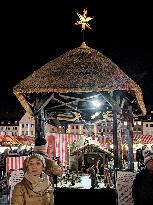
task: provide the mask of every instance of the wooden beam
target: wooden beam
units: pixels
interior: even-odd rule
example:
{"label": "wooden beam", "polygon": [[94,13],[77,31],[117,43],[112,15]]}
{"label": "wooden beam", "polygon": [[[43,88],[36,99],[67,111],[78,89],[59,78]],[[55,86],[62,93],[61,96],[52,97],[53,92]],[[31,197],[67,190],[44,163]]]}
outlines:
{"label": "wooden beam", "polygon": [[45,108],[50,101],[52,98],[53,100],[54,94],[52,94],[52,95],[48,97],[49,96],[45,96],[40,99],[40,101],[37,101],[35,106],[34,109],[34,114],[37,114],[40,110]]}
{"label": "wooden beam", "polygon": [[95,97],[97,97],[101,95],[99,94],[92,96],[84,98],[80,99],[82,98],[78,98],[62,95],[60,94],[59,96],[63,98],[72,99],[73,99],[73,101],[66,103],[65,103],[62,101],[56,98],[54,98],[54,100],[62,104],[60,105],[58,105],[51,108],[52,109],[54,109],[60,107],[64,105],[75,111],[80,112],[81,112],[81,109],[77,109],[71,105],[71,104],[82,101],[85,102],[83,101],[88,101]]}
{"label": "wooden beam", "polygon": [[44,138],[45,136],[45,120],[44,113],[44,109],[41,109],[37,114],[36,116],[35,114],[35,138]]}
{"label": "wooden beam", "polygon": [[57,108],[63,106],[63,105],[68,107],[77,112],[79,111],[74,107],[69,104],[72,104],[74,102],[65,103],[62,101],[56,98],[53,99],[53,100],[58,102],[62,104],[60,105],[59,105],[52,107],[52,109]]}
{"label": "wooden beam", "polygon": [[102,92],[101,94],[104,99],[112,106],[112,108],[118,112],[121,112],[121,109],[118,103],[116,103],[118,102],[114,100],[111,96],[111,95],[105,92]]}

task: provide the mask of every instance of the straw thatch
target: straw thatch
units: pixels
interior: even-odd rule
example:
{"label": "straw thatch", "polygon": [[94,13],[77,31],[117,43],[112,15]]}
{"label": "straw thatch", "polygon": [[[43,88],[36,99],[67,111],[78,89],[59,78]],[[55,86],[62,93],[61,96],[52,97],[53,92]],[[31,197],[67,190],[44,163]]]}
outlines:
{"label": "straw thatch", "polygon": [[118,90],[131,91],[135,94],[138,104],[141,110],[144,115],[146,111],[141,90],[139,86],[131,79],[114,63],[112,61],[96,50],[89,47],[84,43],[79,47],[69,51],[46,64],[39,69],[35,71],[29,76],[14,87],[13,91],[16,96],[26,110],[26,111],[31,112],[29,105],[25,97],[24,98],[24,93],[43,93],[56,92],[60,93],[77,92],[86,92],[113,91]]}
{"label": "straw thatch", "polygon": [[103,149],[99,146],[95,144],[88,144],[86,145],[85,145],[82,147],[76,150],[72,151],[71,156],[82,153],[88,154],[89,153],[103,153],[109,156],[110,155],[111,156],[114,154],[109,151]]}

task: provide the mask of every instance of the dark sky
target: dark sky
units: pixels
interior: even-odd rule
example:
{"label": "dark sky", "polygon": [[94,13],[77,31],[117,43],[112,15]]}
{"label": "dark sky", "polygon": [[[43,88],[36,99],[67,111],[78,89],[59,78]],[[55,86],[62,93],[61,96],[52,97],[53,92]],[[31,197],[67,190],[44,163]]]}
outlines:
{"label": "dark sky", "polygon": [[153,17],[152,6],[147,2],[132,1],[113,1],[107,0],[103,1],[97,0],[90,1],[74,0],[60,0],[52,1],[25,0],[21,1],[5,1],[0,7],[0,52],[1,50],[0,59],[1,66],[0,73],[0,111],[11,111],[23,109],[12,92],[12,88],[35,70],[39,69],[44,64],[67,51],[81,45],[82,37],[79,26],[73,25],[78,19],[75,11],[82,13],[84,8],[88,8],[88,15],[95,18],[89,22],[93,30],[85,32],[85,40],[88,46],[92,47],[98,50],[115,62],[125,73],[139,84],[143,93],[145,104],[153,104],[153,34],[152,30],[153,24]]}

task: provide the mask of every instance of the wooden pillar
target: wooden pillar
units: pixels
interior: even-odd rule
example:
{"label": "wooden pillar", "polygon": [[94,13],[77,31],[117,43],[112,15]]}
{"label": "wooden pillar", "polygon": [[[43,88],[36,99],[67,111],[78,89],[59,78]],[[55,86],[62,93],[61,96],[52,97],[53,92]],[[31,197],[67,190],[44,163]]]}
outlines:
{"label": "wooden pillar", "polygon": [[132,123],[133,119],[132,110],[132,106],[128,106],[129,114],[129,121],[127,123],[127,135],[128,151],[128,169],[132,171],[134,170],[133,155],[133,138]]}
{"label": "wooden pillar", "polygon": [[119,119],[118,122],[117,132],[118,140],[118,151],[119,165],[119,169],[122,169],[123,165],[122,156],[123,152],[122,154],[122,135],[121,126],[121,122]]}
{"label": "wooden pillar", "polygon": [[114,170],[117,170],[119,168],[119,164],[118,151],[118,146],[117,131],[117,112],[115,108],[113,110],[113,143],[114,157]]}
{"label": "wooden pillar", "polygon": [[44,109],[40,109],[37,114],[36,116],[35,114],[35,138],[45,138],[45,122]]}

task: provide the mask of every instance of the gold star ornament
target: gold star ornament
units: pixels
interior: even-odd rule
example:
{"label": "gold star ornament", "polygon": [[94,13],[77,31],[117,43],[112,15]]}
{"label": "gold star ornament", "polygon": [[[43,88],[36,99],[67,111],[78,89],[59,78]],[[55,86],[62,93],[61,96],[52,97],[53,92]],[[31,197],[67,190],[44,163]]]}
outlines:
{"label": "gold star ornament", "polygon": [[75,23],[75,25],[82,25],[82,30],[85,30],[86,26],[88,29],[92,29],[91,28],[88,22],[94,18],[90,17],[87,17],[87,9],[84,9],[83,11],[83,15],[82,15],[77,12],[76,12],[80,20]]}

